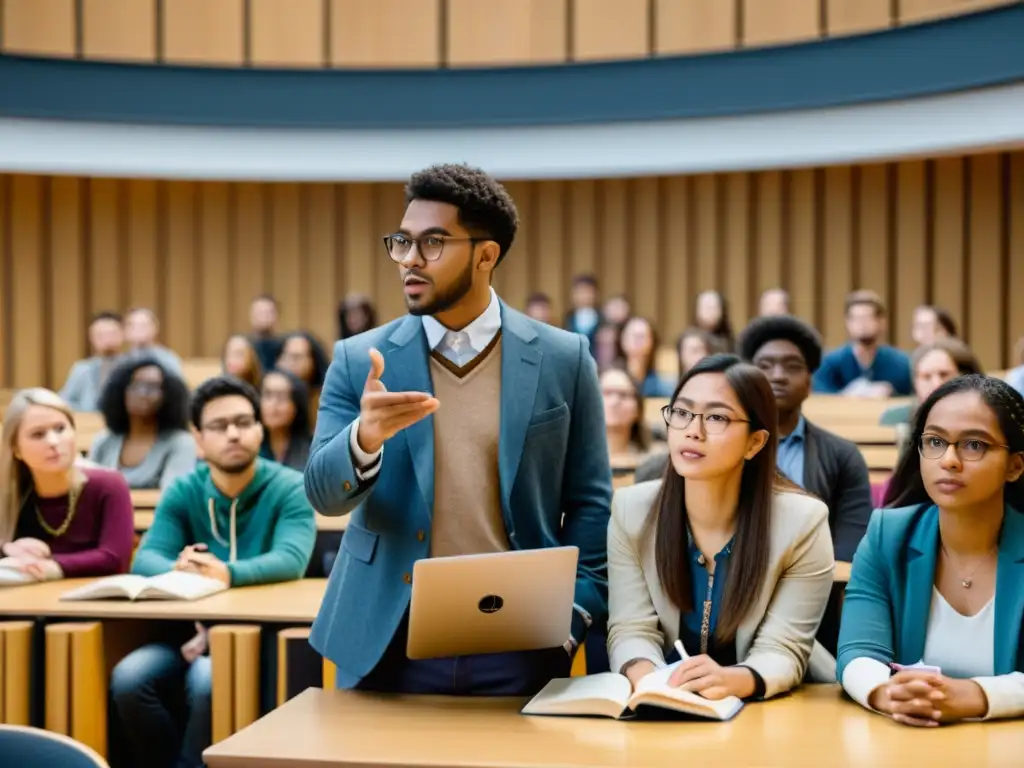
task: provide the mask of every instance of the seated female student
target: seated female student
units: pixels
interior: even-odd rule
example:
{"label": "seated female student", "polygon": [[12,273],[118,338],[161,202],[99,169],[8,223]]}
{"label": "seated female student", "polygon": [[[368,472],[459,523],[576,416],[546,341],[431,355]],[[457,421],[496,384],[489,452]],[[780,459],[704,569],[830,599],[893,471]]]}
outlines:
{"label": "seated female student", "polygon": [[324,382],[330,361],[321,343],[313,334],[306,332],[294,332],[286,335],[282,341],[282,350],[276,365],[276,369],[289,371],[305,383],[309,391],[309,409],[314,423],[319,403],[320,391]]}
{"label": "seated female student", "polygon": [[[1024,716],[1024,491],[1024,398],[1002,380],[973,374],[951,380],[934,391],[917,410],[913,427],[915,450],[904,453],[896,469],[886,499],[888,508],[876,511],[855,556],[845,595],[838,650],[838,674],[844,688],[857,702],[906,725],[931,726],[965,720]],[[894,664],[909,666],[920,663],[936,669],[895,669]]]}
{"label": "seated female student", "polygon": [[224,373],[236,377],[258,389],[262,378],[262,368],[259,361],[259,357],[253,342],[243,334],[234,334],[226,340],[222,353],[222,368]]}
{"label": "seated female student", "polygon": [[89,458],[101,466],[117,470],[123,474],[130,487],[139,489],[166,488],[176,479],[191,472],[196,464],[196,444],[188,429],[188,392],[184,382],[151,357],[124,360],[112,372],[101,394],[99,406],[106,422],[106,430],[97,435],[89,451]]}
{"label": "seated female student", "polygon": [[649,433],[644,422],[644,399],[638,384],[625,370],[618,368],[609,368],[600,375],[599,380],[602,394],[609,454],[613,461],[626,457],[643,455],[649,450],[651,442]]}
{"label": "seated female student", "polygon": [[39,387],[17,392],[5,411],[0,449],[0,477],[7,487],[0,494],[0,543],[5,566],[15,568],[38,580],[109,575],[128,571],[134,536],[133,509],[128,485],[119,474],[104,469],[82,466],[78,458],[73,412],[54,392]]}
{"label": "seated female student", "polygon": [[[678,637],[690,658],[674,670],[669,683],[710,698],[767,698],[792,689],[804,678],[833,583],[834,560],[826,505],[785,480],[776,470],[777,418],[774,394],[763,373],[732,355],[715,355],[698,362],[680,382],[664,412],[671,460],[663,479],[620,489],[614,495],[608,535],[609,630],[608,643],[611,669],[626,675],[635,686],[641,678],[679,656],[672,649]],[[813,663],[815,679],[835,679],[832,658],[819,646]]]}
{"label": "seated female student", "polygon": [[275,369],[268,372],[263,378],[260,401],[260,415],[265,431],[261,452],[261,456],[302,472],[308,459],[312,436],[309,420],[309,398],[308,389],[300,379],[290,372]]}

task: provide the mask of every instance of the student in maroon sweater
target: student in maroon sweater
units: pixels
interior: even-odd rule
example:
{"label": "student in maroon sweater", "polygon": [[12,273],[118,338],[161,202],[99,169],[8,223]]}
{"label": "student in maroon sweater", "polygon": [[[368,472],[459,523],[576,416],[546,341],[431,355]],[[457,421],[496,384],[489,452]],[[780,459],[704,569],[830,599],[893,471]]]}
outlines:
{"label": "student in maroon sweater", "polygon": [[0,491],[0,551],[8,563],[39,580],[109,575],[128,571],[134,534],[132,501],[127,483],[117,472],[82,465],[78,457],[73,413],[64,401],[48,389],[34,388],[19,391],[6,410],[0,447],[0,483],[7,486]]}

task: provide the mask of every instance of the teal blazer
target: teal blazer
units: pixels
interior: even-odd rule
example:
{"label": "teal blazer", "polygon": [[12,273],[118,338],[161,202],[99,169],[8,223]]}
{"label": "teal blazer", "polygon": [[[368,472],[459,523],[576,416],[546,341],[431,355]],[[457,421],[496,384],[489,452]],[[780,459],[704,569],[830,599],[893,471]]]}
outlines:
{"label": "teal blazer", "polygon": [[[385,446],[378,475],[366,483],[358,482],[350,450],[350,428],[359,414],[361,394],[369,371],[369,348],[379,348],[386,362],[382,381],[389,391],[432,391],[427,344],[421,318],[407,315],[386,325],[337,343],[322,392],[315,436],[305,472],[306,492],[315,509],[326,515],[351,515],[310,639],[311,646],[337,665],[337,687],[353,688],[380,660],[408,607],[411,593],[409,578],[416,560],[428,557],[434,494],[434,435],[432,415],[397,434]],[[512,548],[525,550],[574,544],[579,554],[571,634],[582,644],[589,619],[602,624],[607,614],[607,534],[612,488],[601,392],[587,338],[530,319],[501,302],[502,342],[499,454],[498,458],[503,517]]]}
{"label": "teal blazer", "polygon": [[[850,580],[845,591],[838,648],[837,678],[842,682],[844,669],[854,658],[867,657],[883,663],[915,664],[923,658],[939,544],[939,512],[935,504],[876,510],[854,557]],[[994,612],[994,676],[1024,671],[1024,515],[1007,506],[999,545]]]}

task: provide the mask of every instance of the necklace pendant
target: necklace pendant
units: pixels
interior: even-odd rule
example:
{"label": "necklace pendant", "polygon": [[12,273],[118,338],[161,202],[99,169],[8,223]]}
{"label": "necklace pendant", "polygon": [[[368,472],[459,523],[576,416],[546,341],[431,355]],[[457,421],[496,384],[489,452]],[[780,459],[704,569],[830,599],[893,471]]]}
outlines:
{"label": "necklace pendant", "polygon": [[963,588],[967,589],[971,588],[972,584],[973,583],[971,579],[967,578],[967,579],[962,579],[961,584]]}

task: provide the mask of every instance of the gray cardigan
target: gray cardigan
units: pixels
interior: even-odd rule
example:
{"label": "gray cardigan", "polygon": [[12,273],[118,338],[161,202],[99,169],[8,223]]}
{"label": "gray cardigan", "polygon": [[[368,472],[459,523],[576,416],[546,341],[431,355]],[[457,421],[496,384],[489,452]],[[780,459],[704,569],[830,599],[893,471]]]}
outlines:
{"label": "gray cardigan", "polygon": [[132,467],[120,466],[120,457],[124,443],[124,435],[115,435],[105,430],[97,434],[89,450],[88,458],[101,466],[116,470],[122,474],[132,489],[166,489],[176,478],[191,473],[195,468],[197,459],[196,446],[193,438],[187,431],[175,431],[161,432],[152,448],[141,463]]}
{"label": "gray cardigan", "polygon": [[[99,399],[102,388],[101,376],[104,358],[96,356],[76,361],[71,367],[66,381],[59,395],[68,403],[72,410],[80,412],[91,411],[97,411]],[[118,357],[111,360],[110,370],[122,359]]]}

